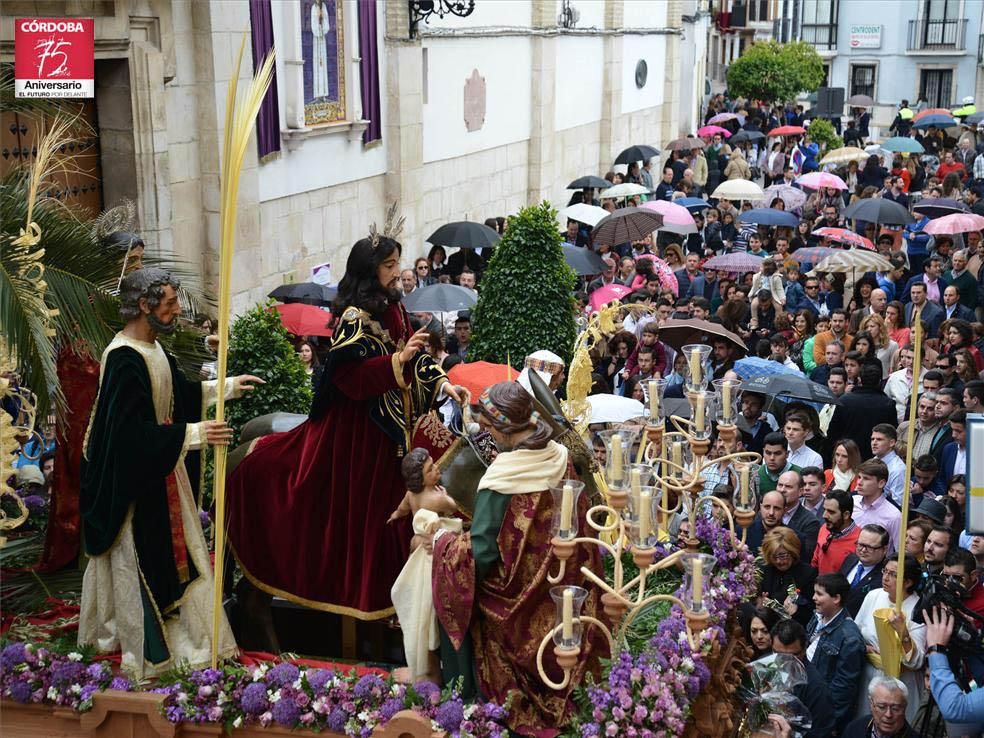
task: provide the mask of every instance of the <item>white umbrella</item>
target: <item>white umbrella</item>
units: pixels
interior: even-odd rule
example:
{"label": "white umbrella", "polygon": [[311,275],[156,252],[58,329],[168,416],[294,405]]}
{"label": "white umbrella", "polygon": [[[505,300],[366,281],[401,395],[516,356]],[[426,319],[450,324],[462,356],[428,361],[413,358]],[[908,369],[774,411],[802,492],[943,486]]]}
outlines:
{"label": "white umbrella", "polygon": [[559,215],[563,221],[572,220],[593,227],[601,220],[607,216],[609,212],[603,208],[583,203],[577,203],[560,211]]}
{"label": "white umbrella", "polygon": [[719,185],[711,195],[712,198],[718,199],[723,198],[734,201],[741,200],[746,200],[757,201],[762,199],[764,195],[762,188],[752,181],[741,179],[733,179],[726,181]]}
{"label": "white umbrella", "polygon": [[648,189],[641,185],[630,183],[623,183],[614,186],[602,191],[598,194],[599,199],[607,199],[622,198],[649,193]]}
{"label": "white umbrella", "polygon": [[876,252],[865,249],[852,249],[848,250],[839,250],[824,259],[813,268],[815,272],[852,272],[857,270],[885,272],[894,268],[887,258]]}
{"label": "white umbrella", "polygon": [[587,399],[591,408],[590,423],[619,423],[644,416],[643,402],[626,397],[610,394],[596,394],[588,397]]}

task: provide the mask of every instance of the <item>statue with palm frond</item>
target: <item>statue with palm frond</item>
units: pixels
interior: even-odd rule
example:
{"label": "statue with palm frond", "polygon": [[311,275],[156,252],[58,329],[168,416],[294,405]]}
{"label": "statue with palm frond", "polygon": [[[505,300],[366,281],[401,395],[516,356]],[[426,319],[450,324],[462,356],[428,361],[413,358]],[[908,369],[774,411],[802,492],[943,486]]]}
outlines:
{"label": "statue with palm frond", "polygon": [[[217,381],[193,382],[184,378],[175,361],[156,340],[175,331],[181,311],[177,281],[163,268],[144,268],[128,273],[121,282],[120,313],[126,324],[102,354],[99,390],[83,448],[80,495],[83,543],[89,559],[83,581],[79,644],[91,644],[102,652],[122,650],[122,665],[143,678],[182,662],[201,665],[211,660],[213,582],[209,555],[184,457],[204,444],[227,445],[233,433],[225,422],[201,420],[202,408],[216,400]],[[227,398],[239,397],[264,381],[250,374],[228,378],[223,389]],[[233,656],[237,647],[223,615],[218,651],[221,656]]]}

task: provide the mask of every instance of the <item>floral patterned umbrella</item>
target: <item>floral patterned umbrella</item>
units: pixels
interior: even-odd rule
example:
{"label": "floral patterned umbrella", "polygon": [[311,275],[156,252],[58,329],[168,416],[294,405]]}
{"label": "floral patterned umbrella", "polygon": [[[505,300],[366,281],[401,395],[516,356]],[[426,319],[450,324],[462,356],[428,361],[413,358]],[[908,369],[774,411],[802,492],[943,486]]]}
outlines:
{"label": "floral patterned umbrella", "polygon": [[678,295],[679,285],[674,273],[672,267],[663,260],[651,254],[643,254],[637,258],[637,261],[648,260],[652,263],[653,270],[658,278],[661,286],[665,289],[672,291],[674,295]]}
{"label": "floral patterned umbrella", "polygon": [[763,192],[763,197],[756,202],[763,202],[767,207],[777,197],[783,200],[787,210],[791,210],[802,207],[805,203],[807,199],[806,193],[799,189],[790,185],[780,184],[782,185],[773,185],[767,188]]}

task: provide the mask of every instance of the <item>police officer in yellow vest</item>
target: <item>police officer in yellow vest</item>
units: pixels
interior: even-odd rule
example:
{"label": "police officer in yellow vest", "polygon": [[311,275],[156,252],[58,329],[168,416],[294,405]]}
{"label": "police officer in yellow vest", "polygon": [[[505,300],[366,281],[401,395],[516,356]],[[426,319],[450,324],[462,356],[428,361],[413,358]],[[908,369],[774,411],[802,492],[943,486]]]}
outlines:
{"label": "police officer in yellow vest", "polygon": [[977,111],[973,96],[967,96],[962,99],[962,106],[953,110],[952,113],[955,118],[962,119],[977,112]]}
{"label": "police officer in yellow vest", "polygon": [[890,132],[893,132],[895,136],[904,137],[908,136],[911,130],[914,113],[909,107],[908,100],[903,99],[899,108],[897,115],[890,128]]}

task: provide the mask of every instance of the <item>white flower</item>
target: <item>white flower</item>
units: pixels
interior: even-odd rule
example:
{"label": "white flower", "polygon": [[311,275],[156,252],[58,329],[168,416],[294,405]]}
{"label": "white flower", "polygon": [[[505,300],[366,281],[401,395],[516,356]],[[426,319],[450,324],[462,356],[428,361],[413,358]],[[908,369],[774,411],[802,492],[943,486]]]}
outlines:
{"label": "white flower", "polygon": [[233,728],[238,728],[242,726],[243,720],[242,716],[238,716],[234,719],[233,724]]}
{"label": "white flower", "polygon": [[253,671],[252,678],[254,682],[259,681],[263,679],[264,673],[259,667]]}
{"label": "white flower", "polygon": [[299,676],[292,685],[293,687],[294,688],[299,690],[302,689],[303,683],[302,677],[300,676]]}
{"label": "white flower", "polygon": [[224,704],[230,700],[224,691],[220,691],[217,696],[216,703],[220,705]]}
{"label": "white flower", "polygon": [[68,654],[67,658],[71,661],[77,662],[81,661],[83,657],[81,653],[76,652],[72,652]]}
{"label": "white flower", "polygon": [[270,702],[274,703],[278,702],[281,698],[281,693],[279,689],[274,692],[269,693],[269,698]]}
{"label": "white flower", "polygon": [[81,693],[82,689],[80,685],[78,684],[73,684],[70,689],[70,692],[77,695]]}
{"label": "white flower", "polygon": [[358,714],[358,718],[362,723],[368,722],[370,716],[368,711],[363,710]]}
{"label": "white flower", "polygon": [[475,704],[470,704],[463,709],[463,715],[465,719],[470,719],[474,713],[476,708]]}
{"label": "white flower", "polygon": [[52,700],[56,700],[59,695],[58,690],[54,687],[49,687],[47,694],[47,699]]}
{"label": "white flower", "polygon": [[397,684],[393,684],[390,691],[392,696],[398,696],[400,691],[400,686]]}
{"label": "white flower", "polygon": [[684,657],[681,662],[681,666],[685,669],[689,671],[693,670],[695,666],[694,661],[689,657]]}
{"label": "white flower", "polygon": [[188,700],[188,696],[187,693],[181,692],[179,692],[176,697],[176,701],[180,703],[184,703]]}

